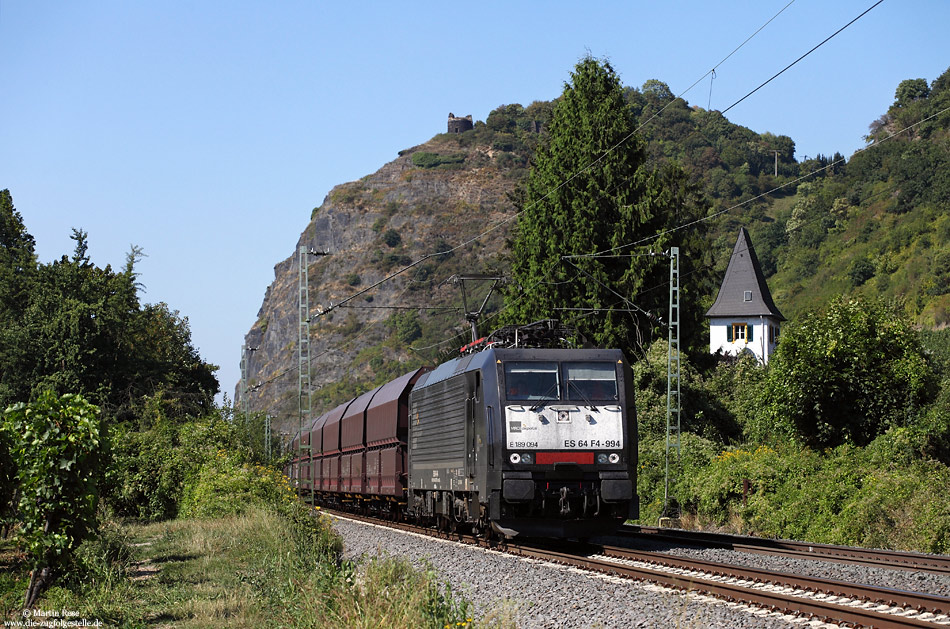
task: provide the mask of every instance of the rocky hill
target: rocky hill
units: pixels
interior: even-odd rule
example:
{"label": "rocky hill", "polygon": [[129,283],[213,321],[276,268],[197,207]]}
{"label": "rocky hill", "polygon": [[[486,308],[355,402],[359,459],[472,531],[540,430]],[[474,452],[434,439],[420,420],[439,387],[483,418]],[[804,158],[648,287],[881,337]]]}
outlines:
{"label": "rocky hill", "polygon": [[[310,309],[312,316],[310,345],[314,412],[351,394],[433,359],[450,348],[466,343],[470,332],[460,310],[462,303],[460,289],[447,281],[457,273],[488,273],[498,268],[515,209],[507,198],[522,177],[530,142],[526,135],[540,129],[520,130],[521,139],[513,145],[498,146],[496,131],[479,122],[476,129],[461,135],[441,134],[426,143],[400,152],[396,159],[361,180],[336,186],[317,209],[286,259],[276,265],[274,282],[268,287],[257,320],[244,339],[249,351],[247,370],[249,406],[253,412],[263,411],[296,426],[298,378],[297,374],[299,246],[330,254],[310,257],[308,269]],[[412,262],[449,250],[447,254],[433,256],[380,286],[365,290]],[[456,250],[456,246],[493,227],[492,232]],[[341,307],[329,308],[362,291],[366,292]],[[235,408],[241,407],[240,382],[235,391]],[[412,353],[410,347],[425,348]]]}

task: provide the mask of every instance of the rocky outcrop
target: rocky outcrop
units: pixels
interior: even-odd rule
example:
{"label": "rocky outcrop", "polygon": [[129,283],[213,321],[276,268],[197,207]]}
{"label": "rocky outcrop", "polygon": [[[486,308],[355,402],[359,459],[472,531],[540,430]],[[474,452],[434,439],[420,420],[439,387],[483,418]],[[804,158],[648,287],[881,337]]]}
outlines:
{"label": "rocky outcrop", "polygon": [[[392,336],[391,315],[414,310],[392,310],[385,307],[462,306],[459,291],[440,285],[456,272],[483,272],[497,266],[515,211],[507,198],[517,182],[491,158],[488,147],[466,146],[456,136],[440,135],[427,143],[408,150],[376,172],[357,181],[336,186],[314,213],[286,259],[275,265],[274,282],[267,288],[258,318],[244,339],[248,352],[248,401],[251,412],[264,411],[277,418],[277,423],[296,431],[298,376],[298,250],[301,245],[330,255],[312,256],[308,267],[311,320],[310,351],[314,417],[322,411],[322,403],[337,403],[352,391],[375,384],[383,373],[379,366],[415,362],[438,355],[436,350],[420,358]],[[449,338],[468,327],[461,315],[431,316],[421,309],[417,315],[430,336]],[[335,306],[411,263],[468,241],[501,222],[501,226],[448,255],[432,257],[348,302],[346,307]],[[447,167],[420,167],[412,156],[417,153],[453,156]],[[235,391],[235,408],[241,408],[240,382]]]}

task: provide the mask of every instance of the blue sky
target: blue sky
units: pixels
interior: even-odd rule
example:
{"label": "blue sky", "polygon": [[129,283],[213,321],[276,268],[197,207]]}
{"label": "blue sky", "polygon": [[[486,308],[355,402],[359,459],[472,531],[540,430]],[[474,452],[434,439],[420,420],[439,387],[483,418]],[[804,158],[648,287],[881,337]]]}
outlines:
{"label": "blue sky", "polygon": [[[139,263],[145,303],[165,302],[190,319],[193,341],[207,361],[220,365],[221,388],[230,396],[240,376],[240,346],[257,313],[276,264],[290,255],[312,212],[333,186],[372,173],[403,150],[444,131],[448,112],[484,120],[498,105],[556,98],[576,61],[586,54],[609,59],[626,86],[639,86],[652,77],[667,83],[675,94],[681,94],[788,4],[788,0],[647,2],[408,2],[86,1],[0,0],[0,189],[9,188],[44,263],[72,252],[71,229],[87,230],[94,263],[121,266],[133,243],[148,255]],[[860,149],[869,124],[888,109],[900,80],[920,77],[932,81],[950,66],[950,2],[888,0],[727,114],[728,119],[757,131],[788,135],[796,142],[798,158]],[[797,0],[717,69],[710,96],[710,76],[683,95],[693,105],[723,110],[872,5],[874,0]]]}

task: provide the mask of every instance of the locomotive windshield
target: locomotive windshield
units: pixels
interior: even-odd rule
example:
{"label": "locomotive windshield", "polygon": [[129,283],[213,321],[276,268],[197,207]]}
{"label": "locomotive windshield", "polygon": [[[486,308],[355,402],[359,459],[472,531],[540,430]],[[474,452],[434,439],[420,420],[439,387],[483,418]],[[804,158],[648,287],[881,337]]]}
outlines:
{"label": "locomotive windshield", "polygon": [[559,377],[558,364],[553,362],[510,362],[505,364],[506,391],[508,400],[559,400]]}
{"label": "locomotive windshield", "polygon": [[553,362],[506,362],[505,367],[506,395],[509,401],[549,401],[558,399],[577,401],[610,401],[618,399],[618,388],[615,367],[612,363],[600,362],[567,362],[560,364]]}
{"label": "locomotive windshield", "polygon": [[578,363],[564,363],[565,377],[567,384],[567,399],[574,400],[594,400],[598,401],[617,400],[618,396],[615,367],[610,363]]}

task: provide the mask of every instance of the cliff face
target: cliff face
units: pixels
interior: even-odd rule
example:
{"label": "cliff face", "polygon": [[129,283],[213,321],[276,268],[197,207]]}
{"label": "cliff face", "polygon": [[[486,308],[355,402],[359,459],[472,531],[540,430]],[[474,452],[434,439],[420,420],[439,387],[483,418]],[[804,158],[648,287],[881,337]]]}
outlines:
{"label": "cliff face", "polygon": [[[432,307],[462,307],[460,290],[444,282],[455,273],[485,273],[498,268],[500,255],[513,222],[514,209],[508,198],[523,171],[514,170],[489,147],[477,145],[464,135],[438,135],[427,143],[405,151],[398,158],[360,180],[336,186],[316,210],[286,259],[278,263],[255,324],[244,338],[248,352],[247,377],[249,406],[252,412],[266,412],[276,418],[277,429],[296,431],[298,402],[298,251],[301,245],[330,255],[308,257],[310,316],[343,301],[418,259],[456,247],[503,221],[499,228],[450,254],[433,257],[347,303],[311,320],[310,343],[313,417],[362,390],[435,358],[440,351],[466,343],[468,327],[460,312],[438,311]],[[408,351],[411,342],[429,348],[420,354]],[[235,408],[241,409],[240,381],[235,390]]]}

